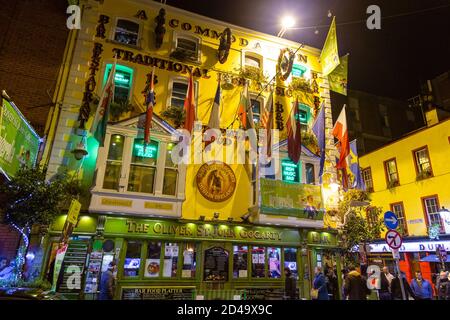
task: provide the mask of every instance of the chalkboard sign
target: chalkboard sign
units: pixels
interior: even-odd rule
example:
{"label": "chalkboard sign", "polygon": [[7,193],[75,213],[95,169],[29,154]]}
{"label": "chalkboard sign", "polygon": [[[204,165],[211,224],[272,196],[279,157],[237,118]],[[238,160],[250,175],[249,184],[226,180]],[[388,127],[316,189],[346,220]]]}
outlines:
{"label": "chalkboard sign", "polygon": [[282,300],[284,296],[284,290],[281,288],[247,288],[243,290],[244,292],[244,296],[246,300]]}
{"label": "chalkboard sign", "polygon": [[142,287],[138,288],[122,288],[122,300],[193,300],[195,292],[195,287]]}
{"label": "chalkboard sign", "polygon": [[229,256],[229,252],[223,248],[219,247],[215,247],[205,250],[204,261],[204,281],[228,281]]}

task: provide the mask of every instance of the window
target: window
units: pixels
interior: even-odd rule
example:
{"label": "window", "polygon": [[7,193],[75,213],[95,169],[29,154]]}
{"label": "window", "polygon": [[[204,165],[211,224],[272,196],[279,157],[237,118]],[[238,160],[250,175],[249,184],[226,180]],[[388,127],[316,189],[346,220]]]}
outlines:
{"label": "window", "polygon": [[128,20],[122,19],[118,19],[117,24],[115,29],[114,40],[121,43],[129,45],[134,45],[134,46],[138,45],[139,29],[139,24]]}
{"label": "window", "polygon": [[246,54],[245,57],[245,66],[247,67],[251,67],[259,69],[261,68],[261,61],[259,58]]}
{"label": "window", "polygon": [[132,157],[130,168],[130,174],[128,184],[128,191],[146,193],[154,193],[154,185],[156,174],[156,167],[158,151],[158,142],[153,141],[145,147],[143,139],[135,139],[134,142]]}
{"label": "window", "polygon": [[148,243],[147,252],[147,257],[145,267],[144,277],[158,277],[160,274],[160,269],[161,247],[161,242],[150,242]]}
{"label": "window", "polygon": [[176,277],[177,273],[178,256],[179,252],[179,245],[176,243],[165,243],[164,264],[164,268],[163,277]]}
{"label": "window", "polygon": [[403,202],[398,202],[400,203],[395,203],[391,204],[391,211],[395,213],[398,218],[399,228],[399,229],[403,231],[404,235],[407,235],[407,227],[404,209]]}
{"label": "window", "polygon": [[237,246],[233,246],[233,278],[247,278],[248,276],[248,246],[244,246],[236,245]]}
{"label": "window", "polygon": [[196,265],[196,251],[195,244],[193,243],[186,243],[184,244],[183,255],[183,256],[182,278],[193,278],[195,277]]}
{"label": "window", "polygon": [[315,184],[315,176],[314,165],[310,163],[306,163],[305,166],[306,180],[306,184]]}
{"label": "window", "polygon": [[371,172],[371,168],[367,168],[362,170],[362,175],[366,188],[366,189],[368,192],[372,192],[374,191],[373,184],[372,176]]}
{"label": "window", "polygon": [[284,265],[285,269],[286,267],[290,269],[293,275],[296,280],[298,276],[297,259],[296,255],[297,253],[297,249],[295,248],[284,248]]}
{"label": "window", "polygon": [[281,248],[272,247],[268,247],[270,248],[267,248],[267,252],[269,267],[268,274],[269,278],[281,278]]}
{"label": "window", "polygon": [[262,103],[260,99],[250,99],[250,102],[252,107],[253,117],[254,123],[258,123],[260,122],[261,114],[261,109]]}
{"label": "window", "polygon": [[103,188],[105,189],[118,190],[121,175],[122,163],[123,159],[124,141],[125,141],[124,136],[120,135],[112,135],[110,141],[109,150],[107,159],[106,163],[105,176],[103,183]]}
{"label": "window", "polygon": [[416,172],[419,177],[420,174],[423,178],[430,177],[432,174],[432,170],[427,146],[413,151],[415,164]]}
{"label": "window", "polygon": [[178,172],[177,164],[172,161],[172,152],[174,145],[172,142],[167,145],[166,156],[165,167],[163,185],[163,194],[168,195],[176,195],[177,186]]}
{"label": "window", "polygon": [[[114,78],[114,101],[118,103],[123,103],[128,101],[129,99],[133,77],[133,69],[125,66],[120,65],[116,65],[116,70]],[[103,81],[103,85],[105,85],[109,76],[110,72],[111,72],[112,64],[107,64],[106,67]]]}
{"label": "window", "polygon": [[183,36],[177,36],[175,42],[175,49],[172,55],[175,58],[182,60],[186,59],[191,61],[198,62],[199,60],[199,39],[193,37]]}
{"label": "window", "polygon": [[440,212],[439,205],[439,204],[437,196],[431,196],[422,199],[423,203],[423,205],[426,215],[427,221],[429,226],[436,224],[438,224],[440,227],[441,232],[444,232],[444,228],[440,215],[439,210]]}
{"label": "window", "polygon": [[186,97],[188,88],[188,83],[186,82],[176,82],[174,81],[172,85],[172,89],[171,106],[174,107],[178,107],[183,108],[184,106],[184,101]]}
{"label": "window", "polygon": [[385,169],[388,188],[392,187],[400,185],[399,184],[399,179],[398,175],[397,166],[395,158],[394,159],[388,160],[384,162]]}
{"label": "window", "polygon": [[264,278],[265,276],[265,248],[263,247],[252,247],[252,277],[255,278]]}
{"label": "window", "polygon": [[125,257],[124,268],[124,276],[127,277],[136,277],[140,274],[139,273],[141,258],[141,251],[142,243],[139,241],[129,241],[127,244],[126,259]]}

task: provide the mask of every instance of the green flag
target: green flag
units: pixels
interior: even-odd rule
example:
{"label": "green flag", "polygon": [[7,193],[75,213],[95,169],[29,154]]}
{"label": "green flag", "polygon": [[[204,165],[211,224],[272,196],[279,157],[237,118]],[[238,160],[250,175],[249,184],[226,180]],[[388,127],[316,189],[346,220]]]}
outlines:
{"label": "green flag", "polygon": [[325,76],[329,75],[340,63],[339,58],[337,42],[336,29],[335,17],[334,17],[328,34],[323,48],[321,54],[320,59],[322,66],[322,71]]}
{"label": "green flag", "polygon": [[340,64],[335,69],[328,77],[330,86],[330,90],[346,96],[347,94],[348,72],[348,54],[340,58]]}

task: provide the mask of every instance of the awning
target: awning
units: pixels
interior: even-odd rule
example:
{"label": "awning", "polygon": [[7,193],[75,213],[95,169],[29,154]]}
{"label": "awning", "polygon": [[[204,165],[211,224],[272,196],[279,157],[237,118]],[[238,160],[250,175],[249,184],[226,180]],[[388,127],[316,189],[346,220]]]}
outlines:
{"label": "awning", "polygon": [[[436,255],[433,254],[429,255],[421,259],[420,258],[420,262],[434,262],[439,263],[441,262],[439,257]],[[447,257],[446,261],[449,260]]]}

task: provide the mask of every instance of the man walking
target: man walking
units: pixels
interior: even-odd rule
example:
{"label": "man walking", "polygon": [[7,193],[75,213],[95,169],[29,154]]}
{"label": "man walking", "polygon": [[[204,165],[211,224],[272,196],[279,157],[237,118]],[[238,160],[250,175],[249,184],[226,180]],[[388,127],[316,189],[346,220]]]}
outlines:
{"label": "man walking", "polygon": [[114,294],[115,281],[114,276],[114,272],[116,267],[116,263],[112,260],[109,264],[108,269],[104,272],[103,272],[101,276],[100,287],[100,291],[99,300],[113,300]]}
{"label": "man walking", "polygon": [[432,300],[433,296],[432,288],[430,282],[423,278],[422,274],[419,270],[416,273],[416,278],[411,281],[411,288],[413,292],[416,299],[419,300]]}
{"label": "man walking", "polygon": [[391,285],[393,278],[394,278],[392,274],[390,274],[389,269],[386,265],[382,270],[383,271],[380,275],[380,282],[379,296],[380,300],[391,300]]}
{"label": "man walking", "polygon": [[366,283],[361,275],[356,269],[353,265],[349,267],[349,272],[345,280],[344,291],[348,297],[348,300],[367,300],[367,296],[370,292],[368,288]]}

